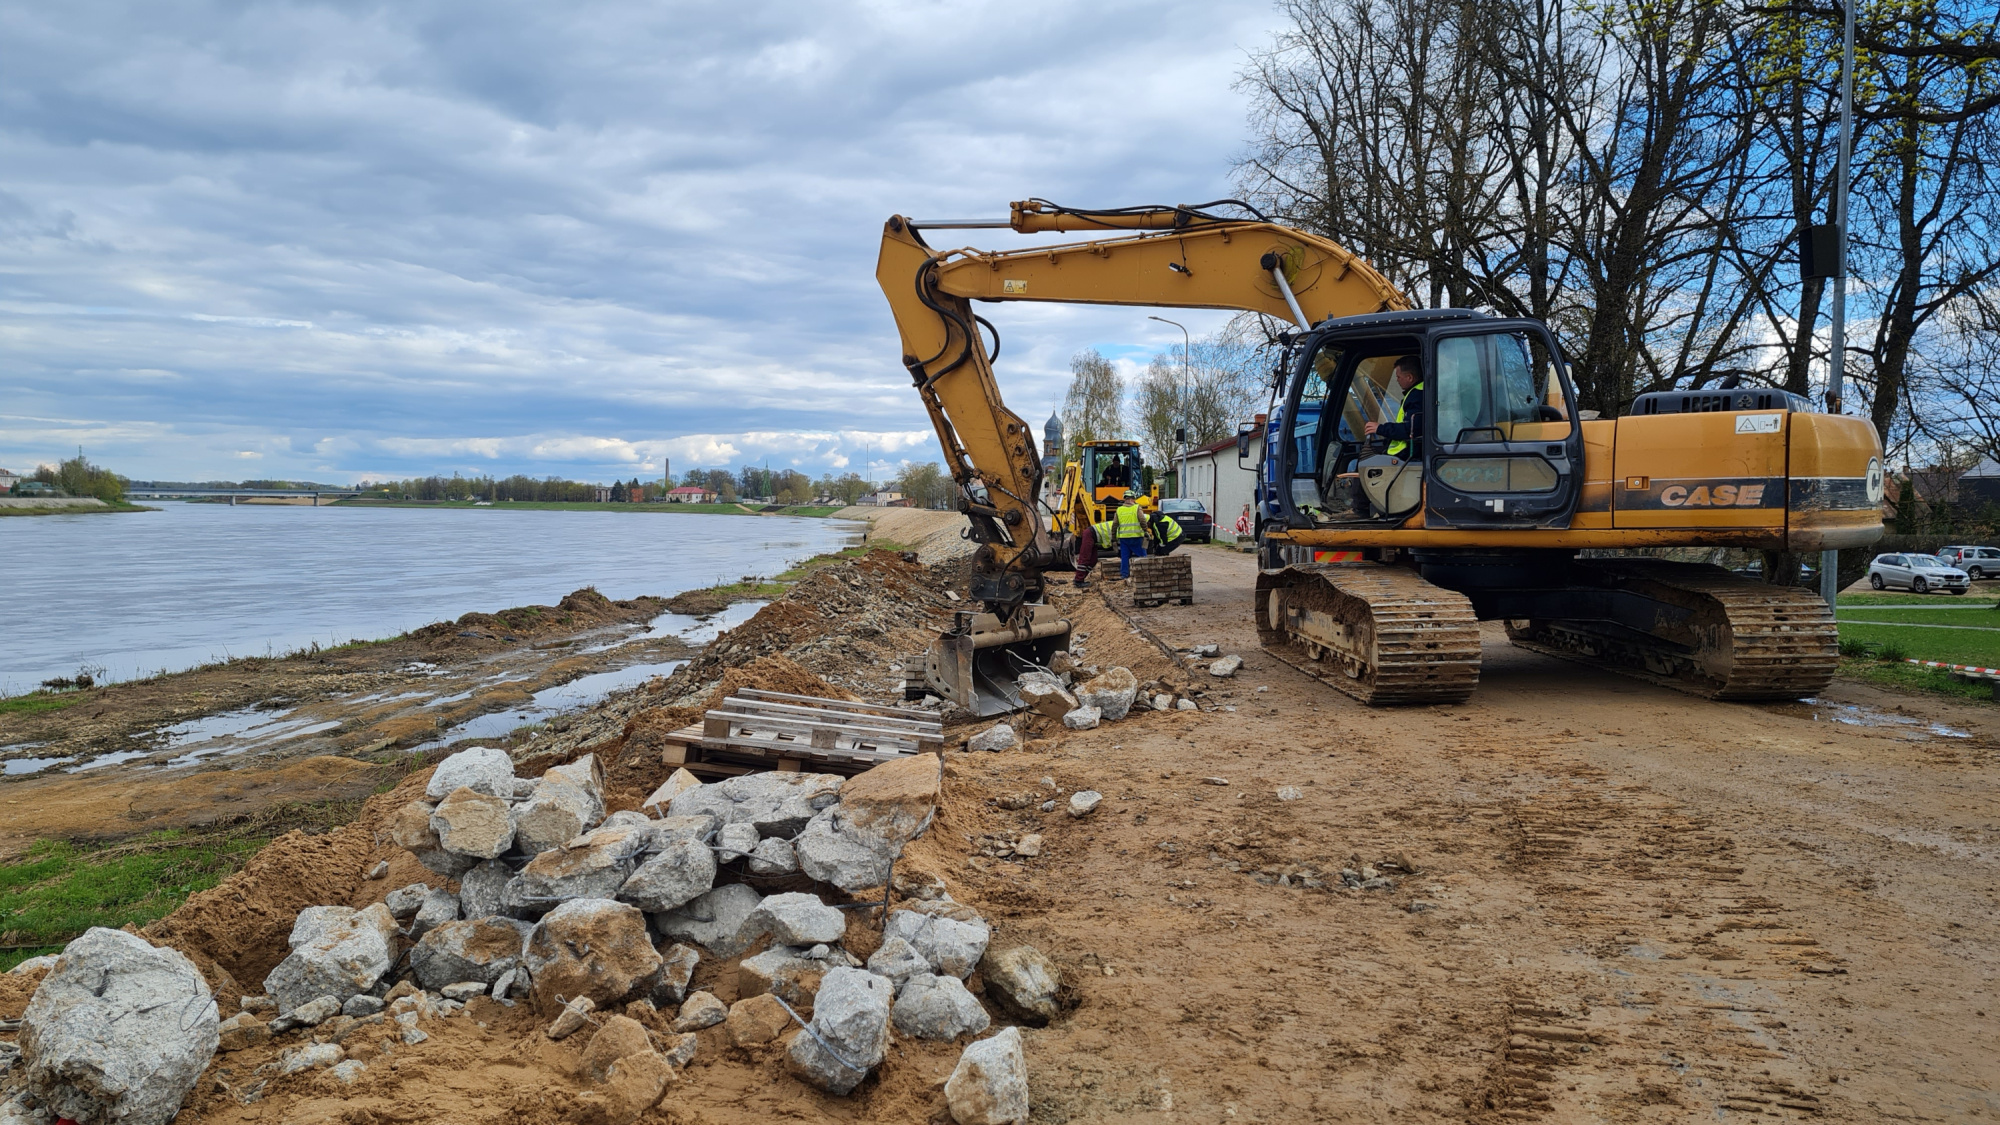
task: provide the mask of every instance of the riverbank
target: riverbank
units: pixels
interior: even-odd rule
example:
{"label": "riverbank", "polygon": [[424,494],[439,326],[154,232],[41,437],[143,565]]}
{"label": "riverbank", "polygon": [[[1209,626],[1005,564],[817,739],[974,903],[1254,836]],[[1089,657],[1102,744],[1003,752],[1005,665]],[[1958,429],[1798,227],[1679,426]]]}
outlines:
{"label": "riverbank", "polygon": [[792,516],[808,518],[822,518],[842,511],[842,507],[801,505],[786,506],[730,503],[647,503],[504,501],[436,501],[349,498],[330,502],[326,506],[338,507],[527,510],[770,516]]}
{"label": "riverbank", "polygon": [[9,497],[0,497],[0,518],[36,516],[93,514],[154,511],[159,509],[125,502],[107,502],[94,497]]}

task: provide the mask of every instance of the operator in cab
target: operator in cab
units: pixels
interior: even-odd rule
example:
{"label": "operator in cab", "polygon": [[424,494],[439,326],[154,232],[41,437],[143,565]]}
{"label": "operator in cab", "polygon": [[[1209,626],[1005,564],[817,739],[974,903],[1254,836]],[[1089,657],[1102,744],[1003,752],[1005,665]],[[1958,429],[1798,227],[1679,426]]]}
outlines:
{"label": "operator in cab", "polygon": [[1147,555],[1147,516],[1137,493],[1127,490],[1112,519],[1119,557],[1121,579],[1129,579],[1131,560]]}
{"label": "operator in cab", "polygon": [[1147,529],[1148,553],[1153,556],[1166,556],[1183,544],[1184,533],[1178,522],[1161,512],[1157,512],[1150,496],[1140,497],[1139,504],[1147,514]]}
{"label": "operator in cab", "polygon": [[1422,452],[1416,448],[1425,429],[1424,416],[1426,398],[1421,357],[1414,355],[1405,355],[1396,361],[1393,374],[1403,394],[1393,422],[1366,422],[1363,429],[1367,435],[1380,435],[1389,441],[1385,452],[1390,456],[1410,460],[1418,459]]}
{"label": "operator in cab", "polygon": [[1130,488],[1133,484],[1130,467],[1127,463],[1123,454],[1114,455],[1111,462],[1103,469],[1097,487],[1113,487]]}

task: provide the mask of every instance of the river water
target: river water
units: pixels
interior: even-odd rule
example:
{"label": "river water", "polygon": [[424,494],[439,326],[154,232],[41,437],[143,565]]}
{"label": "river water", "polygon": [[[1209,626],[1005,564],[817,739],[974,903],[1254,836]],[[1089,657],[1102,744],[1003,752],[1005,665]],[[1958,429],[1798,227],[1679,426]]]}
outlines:
{"label": "river water", "polygon": [[611,599],[671,594],[755,575],[773,576],[799,560],[857,542],[863,525],[857,521],[621,511],[369,508],[163,503],[157,512],[0,519],[0,695],[26,693],[48,678],[102,668],[101,679],[128,679],[238,656],[276,655],[308,646],[385,637],[467,612],[555,602],[568,592],[591,584]]}

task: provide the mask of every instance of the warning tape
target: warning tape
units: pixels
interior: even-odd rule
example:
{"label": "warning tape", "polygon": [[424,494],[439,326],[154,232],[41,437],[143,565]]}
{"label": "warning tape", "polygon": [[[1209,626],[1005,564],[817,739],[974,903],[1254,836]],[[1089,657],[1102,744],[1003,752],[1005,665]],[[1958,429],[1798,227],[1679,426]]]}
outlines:
{"label": "warning tape", "polygon": [[1913,658],[1905,661],[1908,663],[1927,667],[1942,668],[1958,673],[1996,677],[2000,677],[2000,668],[1980,667],[1919,660]]}

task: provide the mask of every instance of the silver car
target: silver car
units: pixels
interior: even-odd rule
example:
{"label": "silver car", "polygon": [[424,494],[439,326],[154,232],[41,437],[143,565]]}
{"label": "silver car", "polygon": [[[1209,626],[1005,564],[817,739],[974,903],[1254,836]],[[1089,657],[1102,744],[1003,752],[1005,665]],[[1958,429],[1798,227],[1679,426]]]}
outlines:
{"label": "silver car", "polygon": [[1967,572],[1950,566],[1936,556],[1920,554],[1883,554],[1876,557],[1869,566],[1868,582],[1873,589],[1880,590],[1891,587],[1906,588],[1915,593],[1924,593],[1934,590],[1946,590],[1957,595],[1963,595],[1971,585]]}
{"label": "silver car", "polygon": [[1990,575],[2000,576],[2000,548],[1981,546],[1948,546],[1938,551],[1938,557],[1947,564],[1965,571],[1972,581],[1982,580]]}

